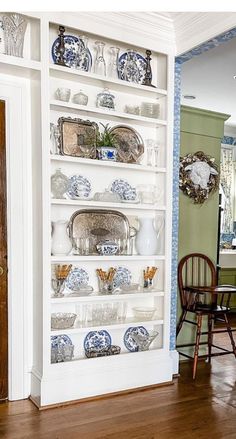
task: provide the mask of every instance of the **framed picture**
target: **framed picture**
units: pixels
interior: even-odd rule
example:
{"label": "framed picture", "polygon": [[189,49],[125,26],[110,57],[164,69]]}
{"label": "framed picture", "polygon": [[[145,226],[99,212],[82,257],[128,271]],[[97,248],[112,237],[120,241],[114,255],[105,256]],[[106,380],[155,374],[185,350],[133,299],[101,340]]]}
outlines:
{"label": "framed picture", "polygon": [[98,126],[95,122],[92,122],[88,120],[84,120],[76,118],[75,119],[62,117],[58,119],[59,135],[59,150],[61,155],[89,158],[96,159],[96,145]]}

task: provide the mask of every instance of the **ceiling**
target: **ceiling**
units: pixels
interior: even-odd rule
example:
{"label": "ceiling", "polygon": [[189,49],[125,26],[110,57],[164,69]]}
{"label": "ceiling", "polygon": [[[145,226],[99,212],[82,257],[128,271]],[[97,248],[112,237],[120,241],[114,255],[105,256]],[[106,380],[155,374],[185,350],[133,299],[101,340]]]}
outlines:
{"label": "ceiling", "polygon": [[[224,43],[219,46],[193,58],[182,65],[182,104],[215,111],[230,114],[231,118],[225,123],[236,127],[236,79],[232,79],[236,72],[236,37],[228,42]],[[193,95],[197,98],[193,100],[183,99],[183,95]]]}

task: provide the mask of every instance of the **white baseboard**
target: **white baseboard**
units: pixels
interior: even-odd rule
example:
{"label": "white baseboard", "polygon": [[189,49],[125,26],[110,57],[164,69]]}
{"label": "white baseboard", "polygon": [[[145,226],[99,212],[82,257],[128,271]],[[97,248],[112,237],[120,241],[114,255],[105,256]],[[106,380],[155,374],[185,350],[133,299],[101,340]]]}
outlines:
{"label": "white baseboard", "polygon": [[172,359],[173,365],[173,375],[178,374],[179,372],[179,352],[178,354],[177,350],[172,350],[174,351],[170,351],[170,355]]}

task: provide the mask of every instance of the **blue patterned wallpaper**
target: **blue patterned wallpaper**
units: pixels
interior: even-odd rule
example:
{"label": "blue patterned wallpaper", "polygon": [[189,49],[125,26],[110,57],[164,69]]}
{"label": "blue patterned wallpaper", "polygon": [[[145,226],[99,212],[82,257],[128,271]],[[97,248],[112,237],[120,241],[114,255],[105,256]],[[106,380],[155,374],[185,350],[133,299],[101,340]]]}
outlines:
{"label": "blue patterned wallpaper", "polygon": [[[236,28],[233,28],[225,33],[217,36],[210,40],[175,58],[175,74],[174,109],[174,127],[173,138],[174,142],[173,151],[173,209],[172,232],[172,264],[171,287],[171,295],[170,336],[170,350],[174,350],[176,345],[176,327],[177,295],[178,288],[177,287],[177,277],[178,255],[178,228],[179,212],[178,214],[179,206],[179,162],[180,140],[180,111],[181,89],[181,65],[194,57],[199,55],[224,43],[236,37]],[[226,136],[222,139],[222,143],[236,145],[236,138],[228,136]]]}

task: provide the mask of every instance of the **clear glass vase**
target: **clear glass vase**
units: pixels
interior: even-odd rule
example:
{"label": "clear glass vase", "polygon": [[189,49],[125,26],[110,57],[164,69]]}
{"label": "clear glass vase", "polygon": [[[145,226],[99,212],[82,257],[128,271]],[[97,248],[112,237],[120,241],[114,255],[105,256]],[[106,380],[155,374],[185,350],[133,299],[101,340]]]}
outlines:
{"label": "clear glass vase", "polygon": [[95,62],[94,73],[95,73],[102,76],[106,76],[106,65],[104,57],[104,51],[105,43],[100,41],[96,41],[95,43],[97,52]]}
{"label": "clear glass vase", "polygon": [[11,14],[7,14],[2,17],[4,33],[5,47],[5,53],[12,56],[23,57],[23,53],[24,39],[27,23],[26,19],[20,14],[13,13]]}
{"label": "clear glass vase", "polygon": [[108,75],[110,78],[117,79],[118,75],[118,65],[120,48],[116,47],[110,47],[111,55],[108,67]]}
{"label": "clear glass vase", "polygon": [[69,186],[69,180],[66,175],[65,175],[62,173],[60,168],[56,170],[56,171],[51,177],[51,190],[53,197],[54,198],[58,199],[62,199],[65,198],[64,195],[66,192]]}
{"label": "clear glass vase", "polygon": [[83,71],[89,71],[89,65],[88,46],[88,41],[89,41],[88,37],[84,36],[80,36],[80,40],[82,43],[79,47],[77,59],[77,64],[76,68]]}

